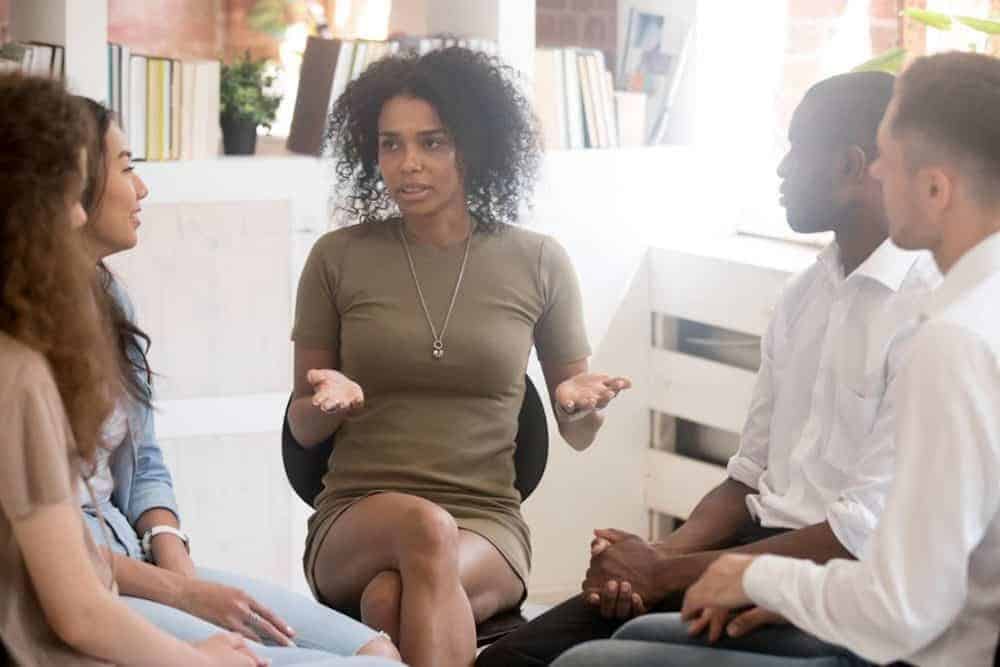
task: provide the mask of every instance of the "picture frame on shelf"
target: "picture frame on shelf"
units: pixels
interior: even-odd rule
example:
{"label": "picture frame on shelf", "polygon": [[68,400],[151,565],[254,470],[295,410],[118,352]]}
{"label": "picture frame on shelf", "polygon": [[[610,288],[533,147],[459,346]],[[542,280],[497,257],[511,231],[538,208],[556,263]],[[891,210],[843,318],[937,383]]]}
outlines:
{"label": "picture frame on shelf", "polygon": [[661,144],[667,131],[671,111],[685,67],[693,30],[693,22],[668,10],[669,6],[654,10],[649,8],[649,2],[624,2],[622,9],[626,12],[625,37],[620,49],[617,76],[619,90],[644,93],[647,97],[646,123],[647,127],[646,144]]}

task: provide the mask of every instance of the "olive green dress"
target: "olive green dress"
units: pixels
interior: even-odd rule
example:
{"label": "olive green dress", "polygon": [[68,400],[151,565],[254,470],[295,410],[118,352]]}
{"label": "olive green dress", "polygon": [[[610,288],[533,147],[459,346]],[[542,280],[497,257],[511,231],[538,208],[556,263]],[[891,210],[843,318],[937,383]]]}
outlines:
{"label": "olive green dress", "polygon": [[[314,563],[330,527],[349,506],[370,494],[391,490],[428,499],[451,513],[460,528],[482,535],[498,549],[524,584],[527,580],[531,554],[529,530],[520,512],[520,496],[514,485],[513,455],[526,368],[533,343],[542,362],[568,363],[589,357],[579,286],[567,254],[553,238],[508,225],[495,232],[477,230],[473,235],[466,271],[444,340],[445,352],[441,360],[432,358],[433,339],[420,303],[401,240],[402,224],[399,220],[358,225],[328,233],[314,245],[300,280],[292,339],[303,347],[336,349],[339,370],[364,388],[365,408],[342,423],[309,527],[304,564],[306,575],[315,594]],[[464,254],[465,241],[443,249],[419,244],[407,236],[420,284],[436,327],[440,332]]]}

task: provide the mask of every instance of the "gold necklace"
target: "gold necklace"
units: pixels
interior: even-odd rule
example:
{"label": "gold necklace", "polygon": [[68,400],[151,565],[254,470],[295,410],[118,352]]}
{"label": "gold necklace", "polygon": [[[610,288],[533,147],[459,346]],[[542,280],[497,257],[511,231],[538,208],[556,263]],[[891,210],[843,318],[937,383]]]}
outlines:
{"label": "gold necklace", "polygon": [[417,275],[405,232],[404,222],[400,221],[399,231],[402,244],[406,254],[410,270],[421,306],[433,338],[431,355],[433,359],[440,360],[444,355],[445,350],[443,339],[447,329],[464,275],[471,246],[472,237],[475,230],[474,226],[470,227],[469,235],[467,240],[463,258],[449,306],[439,335],[429,312]]}

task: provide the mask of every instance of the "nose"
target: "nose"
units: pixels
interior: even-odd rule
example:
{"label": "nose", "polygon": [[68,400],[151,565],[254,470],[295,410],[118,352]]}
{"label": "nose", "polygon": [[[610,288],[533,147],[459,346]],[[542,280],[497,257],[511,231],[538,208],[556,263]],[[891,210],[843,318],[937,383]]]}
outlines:
{"label": "nose", "polygon": [[777,176],[783,180],[787,178],[789,174],[789,154],[785,154],[785,155],[778,165],[776,171]]}
{"label": "nose", "polygon": [[422,165],[418,151],[412,147],[406,147],[403,160],[401,167],[405,173],[413,173],[418,172],[422,169]]}
{"label": "nose", "polygon": [[135,182],[135,187],[138,201],[144,200],[149,194],[149,189],[142,178],[136,173],[132,171]]}

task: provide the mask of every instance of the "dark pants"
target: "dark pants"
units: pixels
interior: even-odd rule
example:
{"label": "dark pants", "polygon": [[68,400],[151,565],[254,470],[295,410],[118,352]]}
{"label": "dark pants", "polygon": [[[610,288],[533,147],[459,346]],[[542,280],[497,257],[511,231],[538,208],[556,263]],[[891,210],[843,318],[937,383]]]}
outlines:
{"label": "dark pants", "polygon": [[[481,653],[476,663],[477,667],[533,667],[550,664],[555,658],[572,647],[589,640],[610,638],[614,632],[627,621],[603,619],[598,610],[585,601],[580,594],[558,605],[490,646]],[[734,545],[746,544],[768,538],[786,531],[754,526],[734,540]],[[683,594],[679,593],[669,597],[650,612],[675,612],[680,610]]]}

